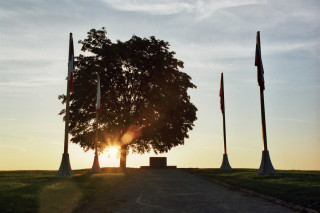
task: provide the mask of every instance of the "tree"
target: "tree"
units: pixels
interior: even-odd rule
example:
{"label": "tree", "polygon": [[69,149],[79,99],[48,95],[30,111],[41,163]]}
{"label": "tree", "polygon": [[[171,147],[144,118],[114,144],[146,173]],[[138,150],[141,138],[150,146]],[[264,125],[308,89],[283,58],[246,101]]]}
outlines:
{"label": "tree", "polygon": [[[169,43],[152,37],[143,39],[135,35],[129,40],[125,42],[118,41],[114,44],[107,37],[107,30],[103,28],[99,30],[94,29],[90,30],[86,39],[79,41],[82,46],[82,51],[90,53],[85,56],[81,54],[76,58],[74,76],[74,91],[71,96],[70,115],[70,132],[72,136],[71,142],[78,144],[86,151],[97,146],[100,153],[107,147],[116,145],[121,147],[120,162],[120,167],[126,167],[126,157],[130,147],[133,152],[142,154],[153,149],[155,153],[167,152],[173,147],[184,144],[184,139],[189,137],[187,132],[193,128],[197,109],[190,101],[190,97],[187,93],[188,88],[196,88],[189,75],[179,70],[183,68],[183,62],[174,58],[175,52],[169,50]],[[99,144],[95,144],[94,132],[95,128],[96,73],[99,73],[101,80],[101,94],[102,112],[99,118]],[[65,96],[61,95],[62,102],[66,101]],[[64,109],[59,114],[65,114]]]}

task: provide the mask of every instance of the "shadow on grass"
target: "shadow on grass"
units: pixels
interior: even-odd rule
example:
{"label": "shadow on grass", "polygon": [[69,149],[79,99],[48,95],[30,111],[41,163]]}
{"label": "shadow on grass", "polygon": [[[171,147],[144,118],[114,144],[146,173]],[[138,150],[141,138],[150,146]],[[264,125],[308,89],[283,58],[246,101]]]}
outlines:
{"label": "shadow on grass", "polygon": [[48,171],[47,172],[37,171],[16,171],[14,172],[0,172],[0,212],[33,212],[38,207],[37,194],[40,190],[44,186],[53,182],[55,178],[51,176],[56,173]]}
{"label": "shadow on grass", "polygon": [[122,181],[127,178],[127,174],[116,168],[105,168],[98,174],[93,174],[88,172],[89,170],[74,170],[74,176],[66,178],[55,178],[56,171],[18,171],[0,172],[0,212],[71,212],[80,202],[93,196],[98,193],[109,190],[114,185]]}

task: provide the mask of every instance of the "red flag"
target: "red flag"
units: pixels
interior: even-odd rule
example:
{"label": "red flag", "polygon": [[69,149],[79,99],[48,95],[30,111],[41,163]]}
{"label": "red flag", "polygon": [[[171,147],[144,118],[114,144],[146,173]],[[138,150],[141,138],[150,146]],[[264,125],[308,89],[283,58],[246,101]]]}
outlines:
{"label": "red flag", "polygon": [[260,87],[260,91],[265,90],[264,79],[264,72],[262,60],[261,55],[260,35],[260,34],[259,30],[257,33],[256,44],[255,62],[255,66],[257,66],[257,77],[258,83]]}
{"label": "red flag", "polygon": [[100,113],[101,113],[101,98],[100,83],[100,78],[98,73],[97,78],[97,96],[96,107],[96,111]]}
{"label": "red flag", "polygon": [[220,104],[222,113],[224,114],[225,107],[224,106],[224,92],[223,77],[223,73],[221,73],[221,77],[220,88],[220,95],[219,93],[220,97]]}
{"label": "red flag", "polygon": [[73,92],[73,79],[74,63],[74,51],[73,40],[72,33],[70,33],[69,48],[69,53],[68,70],[68,77],[69,91],[72,92]]}

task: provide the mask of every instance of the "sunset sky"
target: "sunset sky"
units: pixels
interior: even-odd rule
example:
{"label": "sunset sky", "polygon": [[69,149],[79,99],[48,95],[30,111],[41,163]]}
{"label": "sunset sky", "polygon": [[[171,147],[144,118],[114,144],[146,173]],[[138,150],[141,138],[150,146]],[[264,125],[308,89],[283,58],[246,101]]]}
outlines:
{"label": "sunset sky", "polygon": [[[223,151],[222,116],[219,104],[220,73],[224,72],[227,143],[229,162],[233,168],[259,168],[263,146],[262,138],[259,90],[256,71],[254,64],[256,32],[261,31],[262,58],[265,72],[265,102],[268,144],[271,159],[275,169],[287,169],[320,170],[320,92],[319,58],[320,52],[320,1],[314,0],[271,1],[251,0],[222,1],[216,0],[181,1],[173,0],[45,0],[0,0],[0,170],[12,170],[39,169],[58,170],[63,152],[64,126],[62,116],[57,115],[65,106],[61,104],[57,96],[66,92],[66,85],[69,33],[73,33],[76,57],[81,53],[80,46],[76,41],[86,38],[86,33],[93,28],[106,27],[110,39],[115,43],[117,39],[127,41],[134,34],[141,37],[155,36],[170,43],[172,51],[176,51],[176,57],[185,62],[183,71],[190,75],[197,89],[190,90],[191,100],[198,109],[197,115],[198,119],[184,146],[175,147],[170,152],[160,155],[168,157],[168,164],[180,167],[216,168],[221,166]],[[69,151],[72,169],[91,168],[93,161],[93,151],[85,153],[78,145],[70,144]],[[127,161],[127,167],[138,167],[148,165],[149,157],[155,155],[151,153],[143,155],[129,154]],[[119,166],[119,159],[105,153],[100,156],[100,166]]]}

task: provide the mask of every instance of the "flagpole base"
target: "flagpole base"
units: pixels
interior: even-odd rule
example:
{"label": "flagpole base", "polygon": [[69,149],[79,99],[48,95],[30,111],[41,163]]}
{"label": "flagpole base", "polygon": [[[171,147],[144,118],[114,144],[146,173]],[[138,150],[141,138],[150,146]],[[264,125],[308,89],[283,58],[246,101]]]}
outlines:
{"label": "flagpole base", "polygon": [[67,153],[63,153],[62,157],[62,161],[61,162],[60,167],[57,174],[56,173],[56,177],[68,177],[73,175],[73,173],[71,169],[69,157],[69,154]]}
{"label": "flagpole base", "polygon": [[100,168],[98,155],[95,155],[93,165],[90,171],[92,173],[97,173],[101,172],[101,168]]}
{"label": "flagpole base", "polygon": [[229,163],[227,154],[223,154],[223,160],[222,164],[220,168],[220,170],[232,170],[232,169]]}
{"label": "flagpole base", "polygon": [[258,171],[258,174],[267,175],[265,174],[270,174],[272,175],[277,174],[273,166],[270,158],[269,151],[267,150],[263,151],[262,152],[262,158],[260,167]]}

